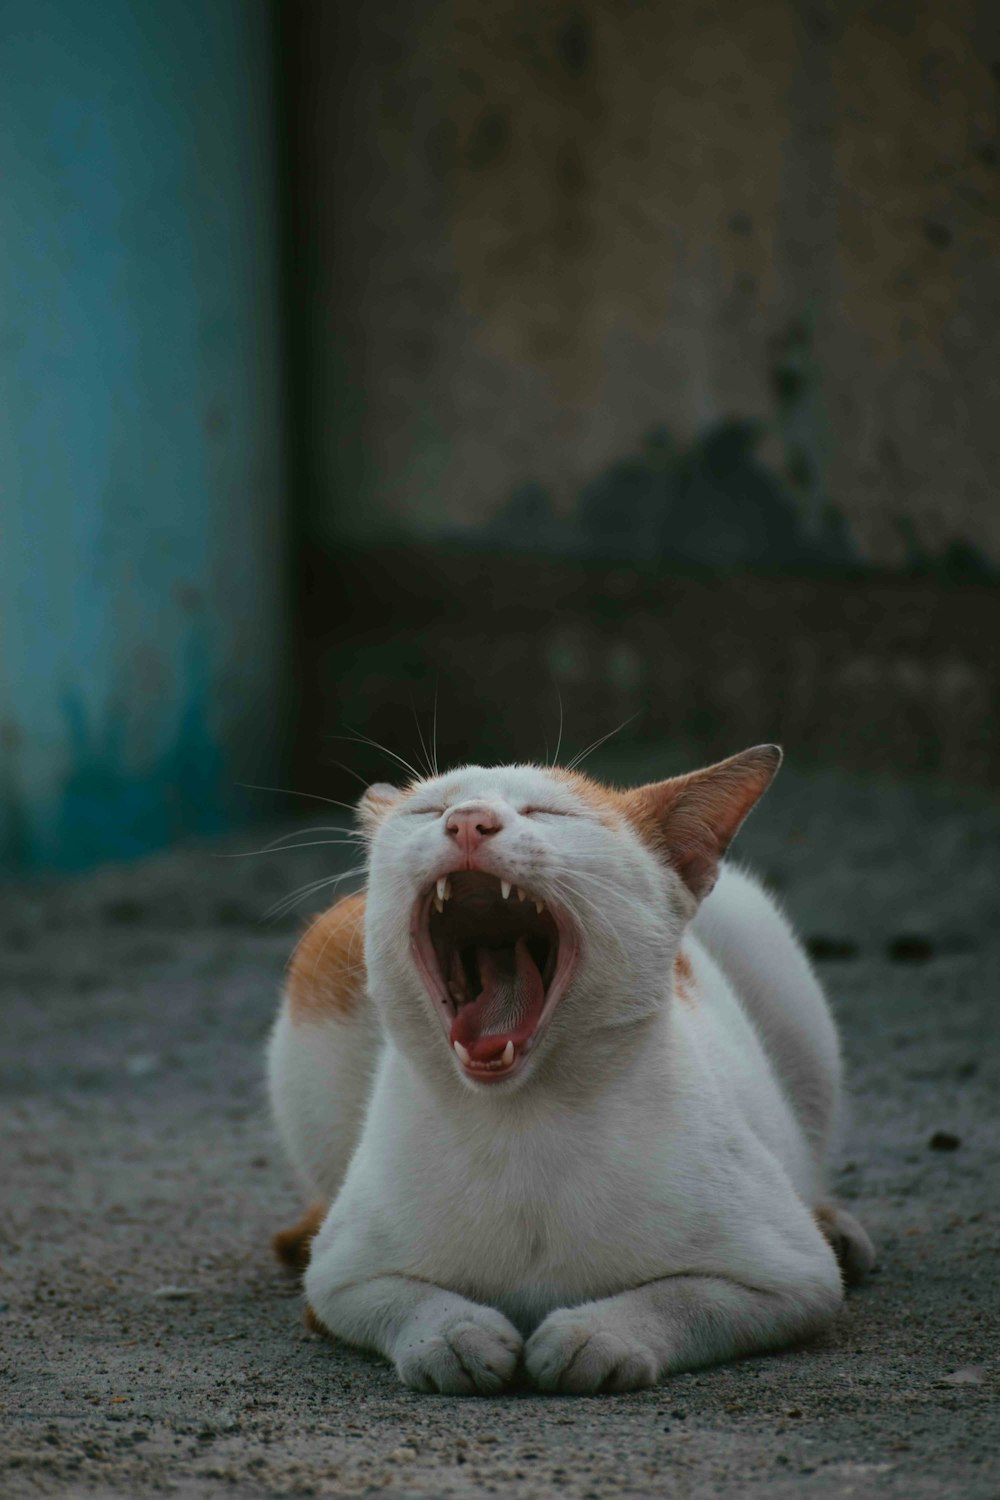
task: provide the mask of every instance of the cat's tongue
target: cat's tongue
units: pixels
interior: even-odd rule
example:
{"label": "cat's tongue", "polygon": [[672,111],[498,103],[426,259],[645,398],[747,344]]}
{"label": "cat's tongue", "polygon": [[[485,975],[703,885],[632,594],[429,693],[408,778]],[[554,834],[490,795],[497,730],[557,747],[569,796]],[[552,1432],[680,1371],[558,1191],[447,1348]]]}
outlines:
{"label": "cat's tongue", "polygon": [[541,974],[523,938],[519,938],[515,946],[500,949],[478,948],[477,955],[482,991],[476,1000],[462,1006],[453,1021],[450,1034],[452,1043],[459,1042],[468,1052],[473,1062],[488,1062],[501,1055],[510,1040],[519,1051],[536,1030],[545,999],[544,985]]}

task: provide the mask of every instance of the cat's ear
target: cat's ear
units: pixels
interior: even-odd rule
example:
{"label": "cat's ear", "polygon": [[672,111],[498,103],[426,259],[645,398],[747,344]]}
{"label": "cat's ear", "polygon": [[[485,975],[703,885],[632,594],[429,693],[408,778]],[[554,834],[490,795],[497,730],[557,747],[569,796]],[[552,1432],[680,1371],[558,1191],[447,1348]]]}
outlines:
{"label": "cat's ear", "polygon": [[373,834],[387,813],[400,799],[403,795],[401,790],[387,783],[374,783],[363,792],[357,804],[357,818],[362,831],[369,836]]}
{"label": "cat's ear", "polygon": [[623,795],[624,811],[640,833],[675,870],[697,900],[705,898],[716,882],[719,862],[745,818],[768,787],[781,764],[782,752],[777,745],[761,745],[693,773],[637,788]]}

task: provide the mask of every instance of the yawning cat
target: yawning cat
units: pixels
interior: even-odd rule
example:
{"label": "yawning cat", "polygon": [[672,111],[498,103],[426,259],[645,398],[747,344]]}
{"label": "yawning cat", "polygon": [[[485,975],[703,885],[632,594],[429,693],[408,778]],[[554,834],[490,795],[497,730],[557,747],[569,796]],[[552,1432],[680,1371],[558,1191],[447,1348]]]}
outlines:
{"label": "yawning cat", "polygon": [[638,1389],[674,1372],[800,1340],[827,1324],[842,1303],[843,1281],[864,1275],[875,1257],[863,1228],[824,1198],[824,1165],[841,1087],[838,1042],[822,991],[786,921],[752,878],[719,863],[736,831],[778,770],[780,750],[762,745],[695,773],[627,791],[611,790],[578,773],[527,765],[463,768],[398,789],[378,784],[362,796],[358,816],[369,843],[368,891],[343,900],[316,921],[299,946],[269,1052],[270,1090],[279,1131],[313,1210],[275,1243],[283,1258],[307,1265],[304,1290],[315,1322],[339,1337],[386,1354],[408,1386],[446,1393],[496,1392],[524,1372],[541,1389],[571,1392]]}

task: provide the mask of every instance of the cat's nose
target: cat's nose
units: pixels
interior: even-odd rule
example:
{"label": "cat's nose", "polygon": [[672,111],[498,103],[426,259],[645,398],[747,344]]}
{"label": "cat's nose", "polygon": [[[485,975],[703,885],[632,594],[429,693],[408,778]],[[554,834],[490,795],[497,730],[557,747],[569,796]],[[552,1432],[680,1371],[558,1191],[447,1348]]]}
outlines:
{"label": "cat's nose", "polygon": [[446,823],[446,834],[455,841],[467,858],[487,839],[501,831],[504,825],[502,816],[496,808],[486,803],[465,803],[451,810]]}

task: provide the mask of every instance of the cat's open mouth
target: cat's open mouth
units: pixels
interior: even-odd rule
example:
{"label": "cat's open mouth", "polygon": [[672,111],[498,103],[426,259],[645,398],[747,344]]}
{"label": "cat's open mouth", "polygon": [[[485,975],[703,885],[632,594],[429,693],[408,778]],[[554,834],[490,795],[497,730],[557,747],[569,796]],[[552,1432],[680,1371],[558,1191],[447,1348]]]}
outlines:
{"label": "cat's open mouth", "polygon": [[467,1076],[487,1083],[509,1078],[522,1066],[570,981],[579,953],[577,934],[568,917],[528,891],[481,871],[457,871],[436,881],[416,902],[411,929],[414,958],[442,1019],[450,1043]]}

